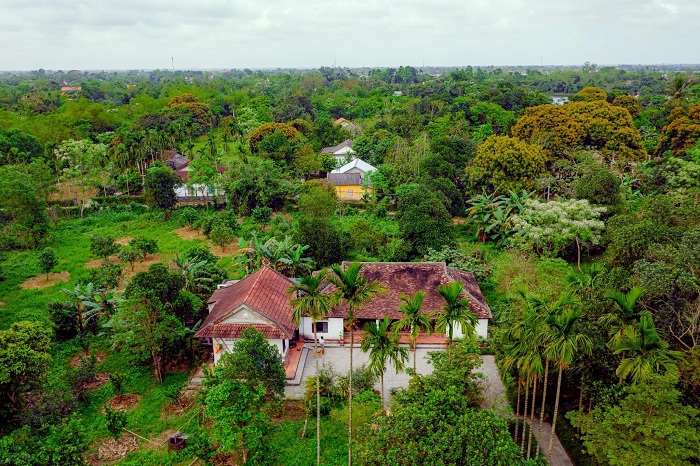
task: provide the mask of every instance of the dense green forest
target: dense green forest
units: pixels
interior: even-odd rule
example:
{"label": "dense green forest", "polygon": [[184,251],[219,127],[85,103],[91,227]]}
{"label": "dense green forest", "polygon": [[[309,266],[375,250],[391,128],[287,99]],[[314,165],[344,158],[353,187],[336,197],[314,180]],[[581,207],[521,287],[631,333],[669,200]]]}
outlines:
{"label": "dense green forest", "polygon": [[[516,415],[551,421],[576,465],[695,464],[700,460],[700,83],[697,73],[587,65],[577,69],[364,69],[96,72],[37,72],[0,75],[0,443],[0,464],[101,464],[119,456],[104,456],[108,446],[126,449],[122,464],[311,464],[316,454],[315,434],[304,418],[316,412],[314,380],[308,385],[309,399],[283,407],[277,369],[252,377],[245,345],[264,346],[253,333],[241,342],[241,357],[206,377],[203,393],[196,396],[184,389],[204,357],[190,338],[217,283],[227,278],[241,278],[264,264],[294,278],[343,261],[440,261],[474,273],[493,312],[488,341],[457,343],[448,359],[442,351],[431,356],[436,371],[430,376],[413,375],[409,388],[396,392],[393,417],[377,415],[382,406],[372,390],[376,375],[359,371],[353,415],[356,464],[434,464],[424,453],[441,451],[443,464],[547,464],[541,457],[520,452],[525,438],[523,422],[478,409],[483,394],[471,373],[481,352],[494,353]],[[342,375],[323,372],[322,464],[347,464],[348,389]],[[357,203],[342,203],[322,176],[335,162],[319,151],[352,138],[354,155],[378,168],[368,178],[373,189]],[[177,205],[173,190],[181,180],[162,161],[172,148],[192,158],[190,181],[226,193],[195,206]],[[190,435],[189,446],[179,453],[165,452],[158,436],[184,427]],[[399,462],[395,448],[413,430],[419,439]],[[146,438],[133,448],[119,438],[124,427]]]}

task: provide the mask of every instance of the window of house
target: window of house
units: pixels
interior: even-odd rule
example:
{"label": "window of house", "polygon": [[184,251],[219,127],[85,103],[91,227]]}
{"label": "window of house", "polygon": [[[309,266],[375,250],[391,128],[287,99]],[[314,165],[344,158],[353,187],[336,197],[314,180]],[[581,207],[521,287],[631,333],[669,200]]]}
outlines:
{"label": "window of house", "polygon": [[315,325],[315,331],[318,333],[327,333],[328,331],[328,322],[316,322]]}
{"label": "window of house", "polygon": [[354,194],[353,189],[348,189],[348,191],[347,192],[349,197],[353,197]]}

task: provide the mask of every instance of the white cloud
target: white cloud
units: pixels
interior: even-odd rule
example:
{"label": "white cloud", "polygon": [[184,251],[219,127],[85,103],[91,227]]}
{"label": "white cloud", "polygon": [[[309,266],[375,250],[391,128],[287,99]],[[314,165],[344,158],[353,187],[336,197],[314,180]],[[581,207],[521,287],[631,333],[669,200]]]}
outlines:
{"label": "white cloud", "polygon": [[209,67],[314,67],[332,64],[335,59],[340,66],[420,64],[473,65],[539,63],[540,55],[549,64],[578,64],[588,60],[600,64],[677,62],[699,62],[694,45],[687,42],[700,20],[700,10],[693,1],[673,0],[475,0],[469,2],[457,0],[302,0],[295,2],[280,0],[131,0],[90,2],[85,0],[0,0],[0,69],[160,68],[169,66],[172,55],[178,68]]}

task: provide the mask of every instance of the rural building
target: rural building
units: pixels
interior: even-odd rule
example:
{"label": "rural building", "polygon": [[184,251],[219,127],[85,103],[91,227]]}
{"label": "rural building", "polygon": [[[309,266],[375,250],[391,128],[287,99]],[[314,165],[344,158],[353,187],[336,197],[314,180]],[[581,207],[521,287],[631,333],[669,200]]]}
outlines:
{"label": "rural building", "polygon": [[[165,163],[170,166],[181,179],[183,184],[176,188],[176,197],[179,202],[210,199],[224,194],[222,190],[214,188],[202,184],[192,183],[189,177],[189,173],[191,170],[190,164],[191,162],[189,158],[173,149],[169,151],[165,151]],[[217,171],[222,175],[228,170],[224,167],[217,165]]]}

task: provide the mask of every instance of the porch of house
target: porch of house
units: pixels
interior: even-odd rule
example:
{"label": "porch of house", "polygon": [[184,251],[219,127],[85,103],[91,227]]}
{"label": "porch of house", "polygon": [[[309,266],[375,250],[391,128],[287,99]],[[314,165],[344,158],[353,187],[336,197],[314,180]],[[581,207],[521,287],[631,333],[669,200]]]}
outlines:
{"label": "porch of house", "polygon": [[[416,340],[416,345],[446,345],[446,335],[442,334],[432,334],[420,333]],[[400,339],[398,343],[408,345],[410,342],[410,336],[408,332],[400,332]],[[361,342],[365,332],[363,331],[354,331],[354,340],[355,344],[359,344]],[[350,344],[350,333],[346,331],[344,334],[343,344]]]}

